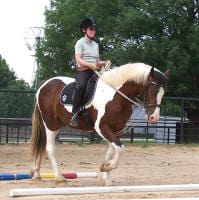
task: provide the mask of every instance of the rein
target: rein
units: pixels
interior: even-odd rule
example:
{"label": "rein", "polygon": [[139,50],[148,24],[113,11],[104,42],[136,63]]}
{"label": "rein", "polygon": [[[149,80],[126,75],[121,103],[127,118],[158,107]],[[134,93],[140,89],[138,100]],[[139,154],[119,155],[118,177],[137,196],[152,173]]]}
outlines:
{"label": "rein", "polygon": [[[112,88],[118,93],[122,96],[127,100],[131,102],[133,104],[137,106],[140,105],[141,102],[143,105],[143,101],[142,103],[139,99],[136,98],[136,100],[140,103],[138,103],[131,99],[119,90],[115,88],[113,88],[115,87],[108,85]],[[101,74],[97,71],[93,71],[100,77],[98,78],[101,78]]]}
{"label": "rein", "polygon": [[[113,88],[115,87],[108,85],[113,89],[119,94],[131,103],[137,106],[142,105],[147,113],[148,113],[148,108],[151,107],[160,107],[160,104],[147,104],[146,102],[146,98],[148,91],[149,87],[151,84],[156,85],[160,87],[161,87],[163,86],[153,81],[147,83],[143,93],[144,95],[145,93],[144,97],[144,101],[143,101],[136,97],[133,99],[137,100],[135,101],[131,99],[122,92],[116,88]],[[95,70],[94,71],[100,79],[102,74],[102,73],[110,68],[110,64],[112,63],[108,63],[108,67],[104,66],[105,70],[103,70],[100,72],[99,72]],[[130,127],[123,127],[125,128],[120,131],[116,133],[114,133],[118,136],[120,136],[124,134],[125,132],[126,131],[130,129],[132,127],[128,128]]]}
{"label": "rein", "polygon": [[[119,94],[131,103],[137,106],[142,105],[146,111],[147,113],[148,108],[153,107],[159,107],[160,109],[160,104],[147,104],[146,102],[146,98],[148,91],[149,87],[151,84],[155,85],[159,87],[163,87],[164,86],[153,81],[149,81],[151,82],[147,82],[146,86],[143,92],[143,94],[144,94],[146,95],[142,95],[140,96],[144,96],[143,101],[136,97],[135,98],[136,101],[135,101],[131,99],[122,92],[116,88],[113,88],[115,87],[108,85],[113,89]],[[95,70],[94,72],[98,75],[99,78],[101,78],[101,74],[105,71],[109,70],[111,65],[111,64],[110,60],[104,68],[105,69],[101,71],[101,73]]]}
{"label": "rein", "polygon": [[[130,102],[135,105],[138,106],[141,104],[142,104],[144,103],[139,100],[140,99],[134,98],[140,103],[138,103],[131,99],[123,93],[117,89],[112,86],[108,85],[123,97]],[[99,76],[97,77],[101,78],[101,74],[102,75],[104,71],[108,71],[111,67],[111,61],[108,61],[106,65],[104,66],[100,72],[99,72],[96,70],[93,71]]]}

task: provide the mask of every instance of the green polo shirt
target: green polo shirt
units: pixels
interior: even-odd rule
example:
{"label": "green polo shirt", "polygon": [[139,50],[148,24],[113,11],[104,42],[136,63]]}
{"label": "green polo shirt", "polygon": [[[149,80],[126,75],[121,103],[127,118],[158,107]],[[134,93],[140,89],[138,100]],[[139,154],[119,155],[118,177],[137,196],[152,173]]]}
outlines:
{"label": "green polo shirt", "polygon": [[91,42],[87,41],[85,37],[83,37],[77,41],[75,47],[75,54],[77,54],[81,55],[81,58],[85,61],[91,63],[96,63],[96,62],[99,57],[99,48],[98,44],[94,41]]}

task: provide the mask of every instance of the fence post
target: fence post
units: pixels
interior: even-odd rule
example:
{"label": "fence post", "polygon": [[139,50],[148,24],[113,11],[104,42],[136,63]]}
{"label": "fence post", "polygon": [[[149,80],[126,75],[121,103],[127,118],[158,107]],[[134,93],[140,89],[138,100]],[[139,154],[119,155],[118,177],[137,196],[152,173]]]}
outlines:
{"label": "fence post", "polygon": [[8,139],[9,135],[8,136],[9,132],[9,126],[7,122],[6,127],[6,143],[8,143]]}
{"label": "fence post", "polygon": [[2,134],[1,127],[0,128],[0,144],[1,142],[1,138]]}
{"label": "fence post", "polygon": [[17,126],[17,145],[19,142],[19,126]]}
{"label": "fence post", "polygon": [[170,144],[170,127],[168,127],[167,132],[167,144]]}
{"label": "fence post", "polygon": [[182,99],[181,102],[181,116],[180,131],[180,143],[181,145],[184,141],[184,99]]}

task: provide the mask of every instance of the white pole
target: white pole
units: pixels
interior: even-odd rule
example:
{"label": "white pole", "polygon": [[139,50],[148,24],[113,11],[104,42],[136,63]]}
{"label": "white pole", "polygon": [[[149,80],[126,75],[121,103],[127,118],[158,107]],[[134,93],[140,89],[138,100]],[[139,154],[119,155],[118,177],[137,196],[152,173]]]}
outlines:
{"label": "white pole", "polygon": [[78,172],[76,173],[78,178],[87,178],[98,177],[98,173],[94,172],[86,172],[80,173],[82,172]]}
{"label": "white pole", "polygon": [[148,192],[169,191],[182,191],[195,190],[199,190],[199,184],[181,184],[177,185],[155,185],[135,186],[122,186],[96,187],[79,187],[51,188],[34,188],[18,189],[14,189],[10,190],[10,196],[15,197],[19,196],[23,196],[48,195],[63,195],[82,194],[103,193],[125,192]]}
{"label": "white pole", "polygon": [[[130,199],[133,200],[199,200],[199,197],[189,197],[185,198],[154,198],[150,199],[152,198],[148,199],[144,199],[146,198],[142,199]],[[116,199],[119,200],[123,200],[121,199]]]}

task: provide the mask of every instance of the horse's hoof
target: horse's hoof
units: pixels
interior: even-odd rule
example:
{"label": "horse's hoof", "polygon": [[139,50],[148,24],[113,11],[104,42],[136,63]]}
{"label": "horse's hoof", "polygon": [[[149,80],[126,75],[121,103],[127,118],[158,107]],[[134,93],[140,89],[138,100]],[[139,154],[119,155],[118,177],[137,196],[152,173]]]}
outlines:
{"label": "horse's hoof", "polygon": [[103,163],[100,168],[100,171],[103,172],[110,172],[111,171],[110,164],[111,163]]}
{"label": "horse's hoof", "polygon": [[56,181],[57,185],[59,183],[67,183],[67,179],[65,178],[61,175],[60,175],[56,177]]}
{"label": "horse's hoof", "polygon": [[37,180],[35,181],[39,180],[40,182],[41,178],[40,173],[39,172],[32,169],[31,171],[30,169],[30,175],[32,178],[32,180]]}
{"label": "horse's hoof", "polygon": [[105,186],[115,186],[115,181],[111,180],[109,180],[105,182]]}
{"label": "horse's hoof", "polygon": [[109,179],[105,180],[103,180],[103,186],[114,186],[115,184],[115,182],[113,180]]}
{"label": "horse's hoof", "polygon": [[34,170],[30,170],[30,176],[33,177],[34,175]]}
{"label": "horse's hoof", "polygon": [[41,181],[41,177],[39,176],[32,176],[32,180],[37,181]]}

